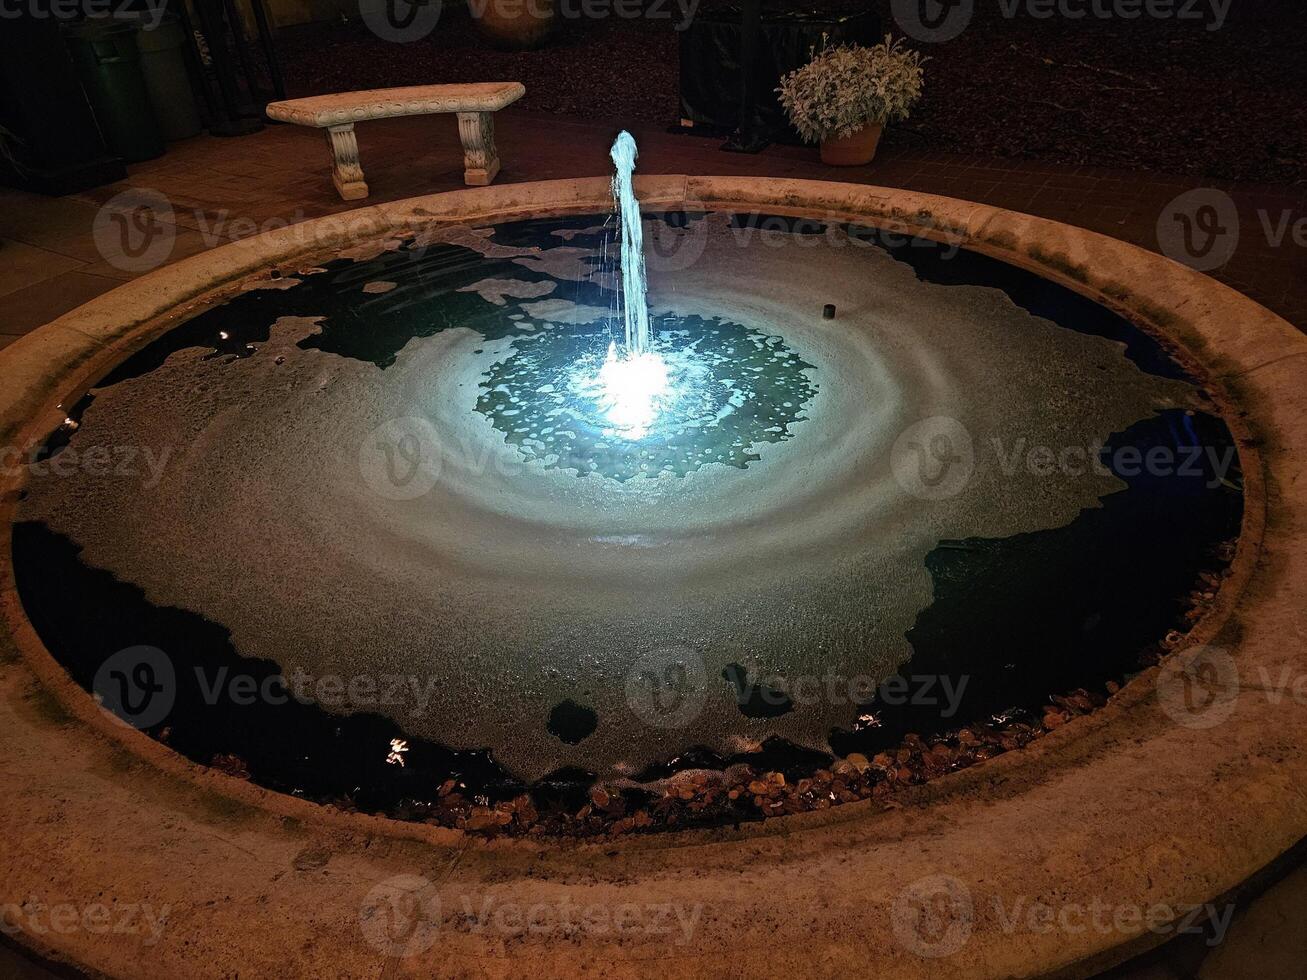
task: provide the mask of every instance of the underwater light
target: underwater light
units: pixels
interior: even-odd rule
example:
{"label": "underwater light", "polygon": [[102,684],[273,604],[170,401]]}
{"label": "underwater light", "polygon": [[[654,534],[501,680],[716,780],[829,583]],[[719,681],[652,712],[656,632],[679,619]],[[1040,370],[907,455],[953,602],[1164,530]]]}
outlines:
{"label": "underwater light", "polygon": [[613,426],[615,434],[630,440],[638,440],[645,435],[656,419],[669,392],[669,375],[666,363],[661,355],[651,351],[623,357],[618,355],[616,343],[610,344],[606,358],[595,381],[599,391],[599,402],[606,418]]}

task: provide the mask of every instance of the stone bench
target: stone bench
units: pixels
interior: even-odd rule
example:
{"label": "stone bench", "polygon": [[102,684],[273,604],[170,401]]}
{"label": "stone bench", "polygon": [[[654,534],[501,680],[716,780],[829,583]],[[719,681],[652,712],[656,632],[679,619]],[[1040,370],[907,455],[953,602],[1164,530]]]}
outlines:
{"label": "stone bench", "polygon": [[326,130],[333,163],[332,179],[343,200],[365,199],[369,192],[360,163],[354,124],[360,121],[403,116],[446,113],[457,113],[465,160],[464,183],[477,186],[490,185],[500,168],[494,137],[492,113],[516,101],[526,93],[523,84],[515,82],[428,85],[347,92],[269,103],[266,115],[275,120]]}

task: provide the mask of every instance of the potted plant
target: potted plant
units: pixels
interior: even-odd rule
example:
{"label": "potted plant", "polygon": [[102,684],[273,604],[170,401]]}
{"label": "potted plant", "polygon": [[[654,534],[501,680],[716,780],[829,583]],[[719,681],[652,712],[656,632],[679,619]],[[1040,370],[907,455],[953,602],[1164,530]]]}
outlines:
{"label": "potted plant", "polygon": [[883,42],[871,47],[846,45],[824,48],[806,65],[784,76],[777,91],[791,121],[805,141],[819,142],[822,162],[836,167],[868,164],[874,155],[886,121],[906,119],[922,94],[924,56],[887,36]]}

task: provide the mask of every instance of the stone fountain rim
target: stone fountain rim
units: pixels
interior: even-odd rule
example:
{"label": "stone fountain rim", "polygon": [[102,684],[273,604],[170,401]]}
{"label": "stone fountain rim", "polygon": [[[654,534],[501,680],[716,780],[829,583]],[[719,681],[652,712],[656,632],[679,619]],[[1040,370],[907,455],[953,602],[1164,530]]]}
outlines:
{"label": "stone fountain rim", "polygon": [[[1246,695],[1220,733],[1177,730],[1157,707],[1151,671],[1132,682],[1105,708],[1013,752],[902,795],[890,810],[870,801],[743,826],[574,845],[523,840],[484,842],[455,831],[319,807],[191,763],[100,711],[44,649],[16,599],[7,537],[0,555],[0,605],[7,628],[0,636],[4,720],[26,736],[0,748],[0,765],[31,778],[0,810],[0,826],[30,854],[55,854],[68,826],[24,821],[23,814],[52,806],[48,792],[72,779],[94,798],[76,801],[77,827],[92,839],[103,821],[152,835],[167,868],[185,867],[191,895],[223,894],[261,880],[257,870],[285,861],[287,848],[325,840],[369,884],[406,869],[440,867],[439,857],[461,856],[461,884],[492,890],[507,875],[518,894],[549,894],[567,880],[576,892],[716,898],[720,915],[675,956],[688,972],[715,972],[717,950],[732,950],[732,963],[743,964],[755,953],[739,944],[740,932],[769,923],[756,969],[776,968],[797,952],[794,968],[918,975],[1030,975],[1097,968],[1160,939],[1154,935],[1010,935],[981,913],[956,958],[919,958],[894,939],[891,912],[897,887],[932,869],[1008,897],[1047,894],[1051,866],[1064,903],[1079,895],[1138,894],[1153,903],[1203,902],[1225,894],[1307,835],[1307,805],[1292,798],[1287,772],[1307,773],[1307,720],[1298,704],[1260,712]],[[1307,340],[1283,319],[1214,280],[1130,244],[1066,225],[983,205],[888,188],[810,181],[656,175],[636,180],[645,207],[753,210],[867,222],[960,243],[1068,286],[1171,341],[1213,386],[1239,443],[1246,476],[1245,522],[1233,573],[1189,643],[1223,642],[1245,667],[1286,664],[1283,649],[1256,626],[1301,629],[1293,594],[1307,579],[1294,554],[1307,524],[1307,492],[1291,490],[1307,434],[1299,405]],[[15,380],[0,396],[0,445],[27,447],[51,431],[71,398],[191,310],[282,264],[432,222],[492,222],[520,216],[606,209],[610,182],[595,178],[499,186],[427,196],[309,221],[212,250],[148,274],[69,313],[0,352],[0,374]],[[114,975],[158,967],[160,975],[261,964],[269,953],[214,922],[200,935],[144,952],[130,941],[107,948],[74,934],[32,943],[44,953]],[[293,875],[276,879],[279,901],[311,901],[331,919],[328,964],[376,960],[355,938],[359,894],[325,896],[315,882]],[[588,937],[581,944],[526,945],[533,968],[562,973],[599,954],[614,972],[643,973],[648,950],[632,940]],[[89,895],[125,881],[165,890],[162,879],[141,873],[141,852],[118,841],[89,865],[57,865],[70,894]],[[167,799],[170,815],[197,831],[236,827],[253,838],[254,869],[232,881],[232,865],[206,866],[200,834],[162,834],[149,798]],[[770,877],[820,871],[831,903],[798,932],[789,891]],[[1139,866],[1082,867],[1086,840],[1141,860]],[[43,877],[15,851],[0,858],[7,881],[37,888]],[[479,962],[496,940],[459,933],[449,956]],[[1012,844],[1014,860],[997,863],[975,843],[987,833]],[[138,789],[130,800],[87,776],[108,772]],[[1049,812],[1073,791],[1082,808],[1079,823]],[[1179,838],[1174,829],[1193,812],[1204,812],[1209,825]],[[3,518],[13,515],[15,481],[6,476]],[[1157,785],[1188,787],[1178,811],[1176,793],[1157,793]],[[532,862],[545,864],[546,877],[523,875]],[[64,759],[58,773],[32,760]],[[1022,819],[1042,825],[1013,835]],[[872,850],[876,867],[855,871]],[[1140,800],[1158,808],[1140,817]]]}

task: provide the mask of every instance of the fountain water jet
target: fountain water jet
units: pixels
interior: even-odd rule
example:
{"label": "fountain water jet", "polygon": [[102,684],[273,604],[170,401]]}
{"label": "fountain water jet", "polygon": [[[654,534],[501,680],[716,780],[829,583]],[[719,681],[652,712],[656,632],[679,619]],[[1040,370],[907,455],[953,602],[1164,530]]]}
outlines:
{"label": "fountain water jet", "polygon": [[633,191],[632,177],[638,152],[634,139],[628,131],[622,130],[610,150],[615,169],[612,186],[616,211],[620,227],[621,303],[625,328],[625,350],[619,355],[616,343],[611,344],[599,375],[590,382],[600,392],[599,401],[616,434],[635,441],[644,436],[656,418],[669,391],[668,368],[662,356],[650,349],[650,327],[647,303],[647,288],[640,209]]}
{"label": "fountain water jet", "polygon": [[649,351],[650,331],[646,297],[646,280],[641,219],[638,202],[633,191],[632,178],[637,152],[635,141],[629,132],[622,130],[611,148],[611,156],[616,168],[613,180],[613,194],[620,227],[620,248],[622,279],[622,303],[628,356],[637,357]]}

